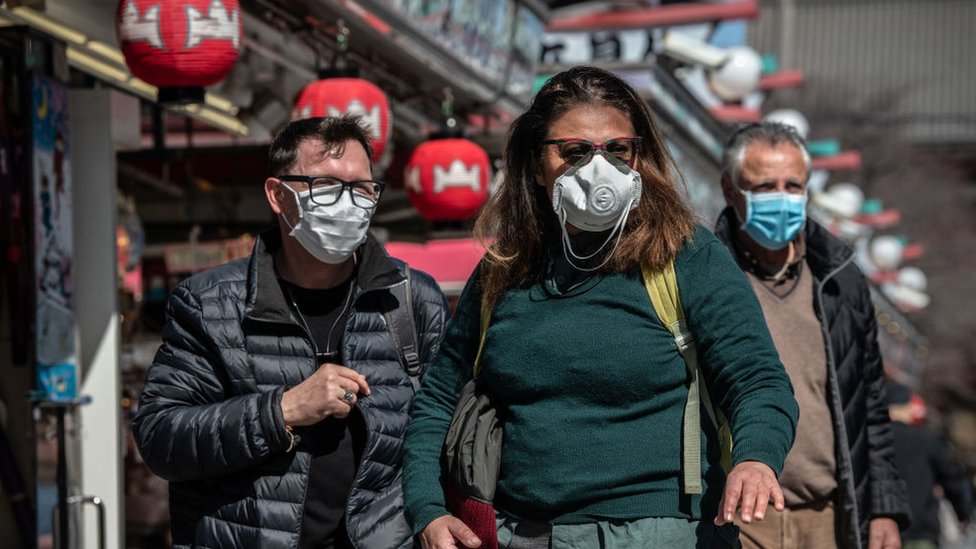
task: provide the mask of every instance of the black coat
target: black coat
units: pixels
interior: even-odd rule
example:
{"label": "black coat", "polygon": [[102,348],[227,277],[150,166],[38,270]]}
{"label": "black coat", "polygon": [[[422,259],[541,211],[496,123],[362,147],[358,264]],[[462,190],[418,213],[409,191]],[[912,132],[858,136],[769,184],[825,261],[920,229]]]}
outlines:
{"label": "black coat", "polygon": [[896,451],[896,464],[906,483],[912,515],[912,525],[903,535],[903,540],[926,540],[938,544],[940,536],[939,503],[933,489],[937,485],[942,487],[945,497],[952,505],[960,522],[968,521],[973,505],[970,479],[963,467],[954,460],[946,442],[934,432],[922,426],[909,425],[893,420],[892,429]]}
{"label": "black coat", "polygon": [[[146,463],[155,473],[170,481],[170,513],[175,547],[235,547],[290,548],[298,546],[311,458],[300,446],[291,453],[279,403],[285,389],[299,384],[316,370],[312,342],[284,297],[275,275],[271,253],[281,242],[276,228],[258,238],[252,255],[191,277],[176,287],[169,300],[162,344],[149,371],[133,426],[136,441]],[[412,406],[413,385],[400,363],[381,311],[397,305],[388,288],[403,281],[405,264],[390,257],[371,236],[358,252],[359,263],[343,343],[345,365],[365,375],[372,392],[356,404],[368,431],[362,458],[347,504],[346,525],[351,542],[362,549],[389,549],[413,546],[402,511],[401,465],[404,435]],[[412,270],[411,284],[420,355],[424,369],[436,353],[449,315],[446,300],[430,275]]]}
{"label": "black coat", "polygon": [[[909,511],[904,484],[895,468],[893,442],[884,391],[884,374],[878,345],[875,313],[866,279],[854,263],[853,249],[811,220],[805,225],[806,264],[814,277],[814,306],[823,330],[827,356],[829,405],[832,412],[838,480],[838,539],[843,547],[867,547],[869,520],[884,517],[895,519],[903,530],[909,525]],[[736,216],[730,208],[725,209],[716,224],[715,233],[736,256],[733,233]]]}

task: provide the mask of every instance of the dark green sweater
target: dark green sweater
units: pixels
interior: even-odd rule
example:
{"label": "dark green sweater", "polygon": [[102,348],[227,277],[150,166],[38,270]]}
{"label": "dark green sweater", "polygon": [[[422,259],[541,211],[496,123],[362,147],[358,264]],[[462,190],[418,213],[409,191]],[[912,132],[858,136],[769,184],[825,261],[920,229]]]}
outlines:
{"label": "dark green sweater", "polygon": [[[706,486],[704,496],[681,496],[680,481],[682,411],[688,393],[686,368],[670,333],[657,318],[638,271],[597,276],[562,294],[550,282],[508,291],[493,311],[480,374],[505,416],[501,474],[494,506],[518,517],[565,523],[662,517],[713,518],[725,476],[718,464],[718,439],[707,421],[703,422],[703,475]],[[794,436],[798,410],[789,381],[773,345],[753,291],[723,245],[709,232],[700,228],[675,261],[680,296],[699,351],[700,362],[714,401],[725,411],[733,427],[733,461],[758,460],[779,472]],[[469,378],[479,339],[480,291],[470,280],[435,360],[423,380],[407,435],[404,465],[405,508],[415,533],[446,512],[439,482],[441,448],[460,388]]]}

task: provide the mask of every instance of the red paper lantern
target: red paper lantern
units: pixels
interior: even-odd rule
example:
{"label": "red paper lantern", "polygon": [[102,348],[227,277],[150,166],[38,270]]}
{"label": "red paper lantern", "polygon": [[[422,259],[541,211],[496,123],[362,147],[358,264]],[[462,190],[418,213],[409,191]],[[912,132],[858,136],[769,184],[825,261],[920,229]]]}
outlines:
{"label": "red paper lantern", "polygon": [[474,215],[488,198],[489,166],[488,155],[480,146],[466,139],[453,138],[431,140],[420,145],[413,153],[405,168],[405,183],[410,201],[429,221],[453,220],[465,220]]}
{"label": "red paper lantern", "polygon": [[203,101],[204,87],[215,84],[224,78],[238,59],[242,40],[242,15],[238,0],[122,0],[117,11],[117,33],[121,49],[131,72],[139,78],[160,88],[160,101],[183,100]]}
{"label": "red paper lantern", "polygon": [[292,120],[296,120],[316,116],[340,116],[350,114],[361,116],[370,132],[374,163],[381,158],[391,134],[391,114],[387,97],[381,89],[367,80],[351,77],[324,78],[310,83],[300,92],[293,111]]}

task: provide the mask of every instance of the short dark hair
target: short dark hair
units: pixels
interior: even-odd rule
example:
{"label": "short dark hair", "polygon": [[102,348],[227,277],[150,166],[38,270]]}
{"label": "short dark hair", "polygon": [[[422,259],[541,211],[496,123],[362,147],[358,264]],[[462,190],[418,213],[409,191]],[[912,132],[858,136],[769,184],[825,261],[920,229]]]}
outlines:
{"label": "short dark hair", "polygon": [[773,147],[783,143],[787,143],[796,147],[802,154],[809,178],[811,167],[811,160],[805,141],[792,126],[776,122],[750,123],[739,127],[732,133],[727,142],[722,157],[722,174],[727,176],[737,185],[746,148],[753,143],[760,143]]}
{"label": "short dark hair", "polygon": [[275,177],[282,175],[292,168],[296,162],[299,145],[305,140],[314,139],[323,141],[329,151],[338,155],[343,154],[344,144],[350,140],[356,140],[362,145],[371,163],[373,154],[369,132],[363,124],[360,117],[355,115],[346,115],[339,117],[313,117],[292,121],[275,136],[269,148],[268,157],[268,176]]}

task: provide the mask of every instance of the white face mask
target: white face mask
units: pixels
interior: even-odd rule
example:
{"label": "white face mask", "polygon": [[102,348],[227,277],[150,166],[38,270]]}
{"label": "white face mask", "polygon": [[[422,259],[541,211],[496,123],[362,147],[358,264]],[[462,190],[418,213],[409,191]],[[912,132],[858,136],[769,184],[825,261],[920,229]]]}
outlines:
{"label": "white face mask", "polygon": [[[559,219],[566,259],[578,270],[591,271],[599,269],[610,259],[619,241],[630,210],[636,207],[641,197],[642,179],[639,173],[622,163],[609,161],[601,154],[593,154],[591,159],[583,164],[577,164],[555,180],[552,199],[553,208]],[[594,252],[585,256],[580,256],[573,252],[565,225],[568,223],[586,232],[600,232],[612,229],[606,241]],[[584,262],[598,255],[616,235],[616,240],[601,265],[589,268],[581,267],[573,262],[573,258]]]}
{"label": "white face mask", "polygon": [[[365,240],[374,208],[366,209],[354,204],[348,190],[342,188],[339,199],[333,205],[323,206],[311,202],[311,195],[307,192],[299,192],[285,185],[295,197],[300,219],[293,227],[283,212],[281,218],[290,229],[289,235],[295,238],[310,254],[323,263],[338,264],[348,259],[352,254]],[[326,195],[336,191],[327,189],[316,191],[317,195]]]}

